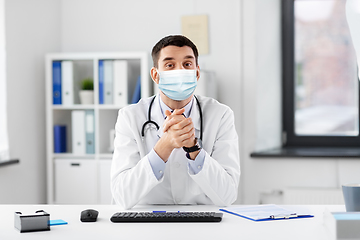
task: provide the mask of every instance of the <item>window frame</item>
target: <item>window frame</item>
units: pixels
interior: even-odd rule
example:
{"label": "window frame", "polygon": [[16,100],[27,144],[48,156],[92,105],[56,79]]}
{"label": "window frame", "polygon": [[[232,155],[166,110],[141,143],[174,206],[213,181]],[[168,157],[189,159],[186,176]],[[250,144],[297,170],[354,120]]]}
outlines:
{"label": "window frame", "polygon": [[[282,45],[282,99],[283,97],[282,106],[283,111],[282,115],[283,135],[283,147],[360,147],[360,135],[354,136],[300,136],[295,134],[295,81],[294,77],[295,63],[294,47],[295,45],[295,23],[294,4],[295,0],[282,0],[281,5],[281,12],[282,16],[281,23],[282,37],[281,35]],[[359,98],[360,100],[360,86],[358,89]],[[359,104],[359,117],[360,118],[360,102]],[[360,120],[357,123],[360,125]]]}

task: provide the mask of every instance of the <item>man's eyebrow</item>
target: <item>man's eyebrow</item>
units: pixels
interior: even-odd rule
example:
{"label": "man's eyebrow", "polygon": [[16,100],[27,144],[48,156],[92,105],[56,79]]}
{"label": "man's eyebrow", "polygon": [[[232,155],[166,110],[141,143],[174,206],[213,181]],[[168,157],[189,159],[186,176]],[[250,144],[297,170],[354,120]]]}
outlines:
{"label": "man's eyebrow", "polygon": [[[175,60],[175,58],[171,57],[167,57],[162,60],[163,62],[171,60]],[[183,58],[185,59],[194,59],[194,56],[190,55],[188,55]]]}
{"label": "man's eyebrow", "polygon": [[174,60],[174,58],[172,57],[167,57],[162,60],[164,62],[165,61]]}
{"label": "man's eyebrow", "polygon": [[186,55],[184,59],[194,59],[194,56],[190,55],[187,55],[187,57]]}

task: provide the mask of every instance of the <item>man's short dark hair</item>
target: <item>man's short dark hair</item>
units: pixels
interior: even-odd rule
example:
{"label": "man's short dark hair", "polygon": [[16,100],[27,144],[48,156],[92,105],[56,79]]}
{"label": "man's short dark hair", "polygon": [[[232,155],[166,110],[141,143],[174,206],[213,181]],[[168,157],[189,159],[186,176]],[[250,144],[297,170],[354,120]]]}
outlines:
{"label": "man's short dark hair", "polygon": [[192,48],[195,57],[196,63],[197,66],[198,64],[198,52],[197,48],[193,42],[191,40],[184,36],[180,35],[171,35],[163,38],[153,47],[152,52],[153,66],[157,68],[158,66],[158,62],[161,49],[162,49],[168,46],[175,46],[180,47],[187,46],[191,48]]}

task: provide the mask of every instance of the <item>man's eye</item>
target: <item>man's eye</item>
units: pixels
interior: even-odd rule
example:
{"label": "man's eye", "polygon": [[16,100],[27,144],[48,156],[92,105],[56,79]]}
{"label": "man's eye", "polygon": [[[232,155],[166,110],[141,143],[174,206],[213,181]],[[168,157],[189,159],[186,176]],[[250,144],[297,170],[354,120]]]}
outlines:
{"label": "man's eye", "polygon": [[172,68],[173,66],[173,64],[167,64],[166,67],[168,68]]}
{"label": "man's eye", "polygon": [[185,63],[184,65],[185,67],[189,67],[193,64],[189,63]]}

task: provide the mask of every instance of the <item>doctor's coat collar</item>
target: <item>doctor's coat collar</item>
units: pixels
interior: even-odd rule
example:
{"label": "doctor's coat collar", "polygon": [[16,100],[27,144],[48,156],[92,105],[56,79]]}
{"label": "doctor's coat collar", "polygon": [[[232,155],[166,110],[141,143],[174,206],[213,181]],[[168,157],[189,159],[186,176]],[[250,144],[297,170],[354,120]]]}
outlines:
{"label": "doctor's coat collar", "polygon": [[[165,111],[168,110],[171,112],[174,110],[172,109],[165,104],[162,100],[160,96],[159,95],[158,100],[160,105],[161,111],[163,115],[164,119],[166,119]],[[192,98],[188,104],[183,108],[185,108],[185,112],[183,114],[187,119],[190,115],[192,109],[193,101],[194,103],[194,98]]]}
{"label": "doctor's coat collar", "polygon": [[[157,94],[155,101],[153,103],[151,115],[151,119],[155,119],[154,120],[159,126],[158,135],[160,138],[163,134],[163,125],[165,120],[163,116],[160,104],[160,94]],[[192,108],[190,111],[190,116],[189,116],[192,120],[194,124],[194,128],[199,131],[200,131],[200,118],[199,109],[196,101],[193,96],[193,100]]]}

